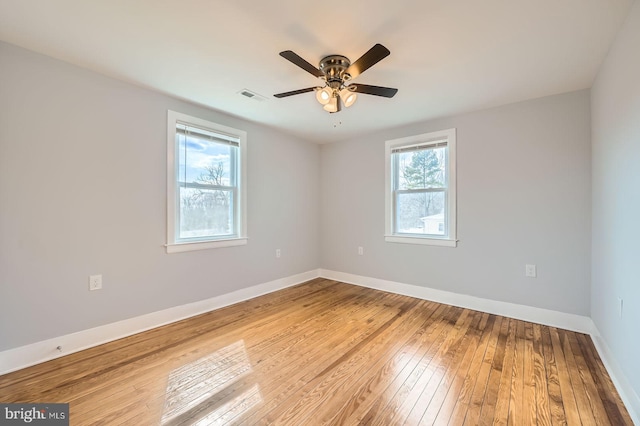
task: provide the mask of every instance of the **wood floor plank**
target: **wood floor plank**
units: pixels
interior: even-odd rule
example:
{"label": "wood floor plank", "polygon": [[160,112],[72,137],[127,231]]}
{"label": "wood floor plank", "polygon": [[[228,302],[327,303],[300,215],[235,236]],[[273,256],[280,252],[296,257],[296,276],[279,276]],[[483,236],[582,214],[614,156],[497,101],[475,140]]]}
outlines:
{"label": "wood floor plank", "polygon": [[358,409],[362,402],[370,397],[378,388],[380,384],[388,385],[391,380],[388,376],[403,371],[428,337],[427,333],[431,325],[437,320],[437,316],[444,309],[444,305],[430,304],[425,307],[424,320],[417,330],[405,340],[401,339],[402,344],[396,352],[385,351],[385,356],[381,357],[377,365],[370,369],[358,379],[351,379],[349,387],[345,388],[343,394],[347,396],[346,401],[334,397],[333,404],[326,404],[314,413],[314,419],[317,424],[344,424],[349,417]]}
{"label": "wood floor plank", "polygon": [[[482,331],[480,327],[482,320],[483,314],[479,312],[474,312],[474,317],[467,329],[459,346],[449,359],[448,365],[441,364],[427,386],[423,390],[421,395],[405,422],[411,424],[429,425],[434,424],[439,413],[443,408],[448,392],[453,385],[459,369],[463,369],[460,375],[465,375]],[[450,411],[445,406],[444,410]]]}
{"label": "wood floor plank", "polygon": [[596,420],[590,403],[583,385],[582,380],[567,334],[562,330],[558,330],[559,337],[563,348],[568,372],[578,409],[580,419],[583,425],[597,425]]}
{"label": "wood floor plank", "polygon": [[503,367],[498,390],[497,401],[493,421],[493,425],[507,425],[509,418],[509,410],[511,398],[511,384],[513,373],[514,358],[516,357],[516,335],[517,321],[509,318],[508,323],[508,333],[505,351],[505,355]]}
{"label": "wood floor plank", "polygon": [[551,340],[558,373],[558,380],[561,393],[566,421],[569,426],[582,424],[580,420],[580,415],[574,394],[569,372],[569,368],[566,361],[563,346],[556,328],[551,328],[550,331]]}
{"label": "wood floor plank", "polygon": [[425,353],[421,353],[419,361],[412,369],[409,375],[404,380],[400,387],[393,387],[389,393],[383,393],[369,409],[359,420],[359,424],[365,425],[370,424],[384,417],[392,417],[405,400],[424,371],[441,350],[452,330],[455,330],[455,325],[462,322],[466,319],[466,314],[463,318],[463,310],[458,308],[451,308],[446,311],[443,318],[441,331]]}
{"label": "wood floor plank", "polygon": [[284,410],[276,410],[265,417],[268,423],[310,424],[307,419],[312,413],[315,417],[319,405],[338,392],[351,377],[359,377],[367,371],[371,366],[375,366],[380,347],[388,348],[395,353],[395,346],[399,343],[396,336],[401,340],[414,333],[419,326],[420,314],[414,309],[417,303],[411,303],[401,310],[396,317],[378,329],[380,333],[376,334],[374,338],[367,341],[356,350],[337,360],[301,388],[296,397],[297,401]]}
{"label": "wood floor plank", "polygon": [[524,323],[518,321],[516,324],[516,344],[512,368],[511,391],[509,407],[509,411],[508,424],[515,425],[524,424],[524,418],[522,409],[523,403],[524,371]]}
{"label": "wood floor plank", "polygon": [[527,322],[524,325],[525,336],[524,337],[524,354],[523,358],[524,364],[522,406],[522,418],[525,424],[538,424],[535,385],[534,360],[533,337],[533,324]]}
{"label": "wood floor plank", "polygon": [[547,380],[547,372],[545,366],[545,362],[542,337],[541,326],[537,324],[533,324],[533,354],[535,394],[535,402],[538,425],[552,425],[551,414],[549,403],[549,394]]}
{"label": "wood floor plank", "polygon": [[493,423],[494,415],[497,402],[497,397],[504,361],[506,348],[506,344],[508,332],[508,321],[504,320],[502,323],[496,346],[496,350],[488,379],[486,391],[478,424],[481,425],[489,425]]}
{"label": "wood floor plank", "polygon": [[551,417],[551,424],[555,426],[559,425],[563,425],[567,424],[564,407],[556,363],[554,351],[552,344],[550,331],[549,327],[541,327],[542,341],[542,348],[544,357],[547,382],[547,390],[549,398],[549,406]]}
{"label": "wood floor plank", "polygon": [[583,334],[578,334],[578,341],[585,357],[585,361],[592,375],[600,397],[603,403],[609,419],[612,425],[625,424],[633,423],[627,410],[621,410],[622,402],[619,395],[616,390],[601,361],[597,354],[593,343],[589,337]]}
{"label": "wood floor plank", "polygon": [[440,425],[529,424],[599,424],[626,425],[633,424],[589,336],[572,332],[323,279],[319,279],[102,345],[0,377],[0,402],[69,402],[72,425],[244,425],[267,424],[351,425],[434,424]]}
{"label": "wood floor plank", "polygon": [[[345,332],[338,329],[340,333],[333,332],[330,336],[336,336],[344,341],[338,343],[326,342],[328,346],[318,345],[321,353],[315,352],[309,355],[305,354],[301,362],[291,364],[297,369],[290,372],[278,372],[275,380],[266,381],[263,390],[267,403],[263,404],[259,409],[249,415],[246,420],[247,424],[262,416],[266,416],[288,399],[293,399],[293,395],[310,382],[323,374],[342,357],[363,341],[371,336],[378,327],[391,319],[397,312],[393,310],[391,305],[385,304],[382,309],[387,311],[385,317],[374,312],[366,322],[367,331]],[[287,353],[279,357],[282,362],[291,360]],[[326,351],[327,346],[333,350]],[[345,339],[344,334],[351,337]]]}
{"label": "wood floor plank", "polygon": [[599,395],[593,378],[584,358],[583,354],[577,339],[577,333],[566,333],[566,337],[574,357],[582,383],[582,388],[583,388],[594,416],[593,415],[595,423],[599,425],[611,425],[602,400]]}
{"label": "wood floor plank", "polygon": [[[273,360],[262,362],[256,365],[256,374],[260,377],[264,375],[273,379],[262,383],[264,383],[261,390],[264,398],[268,400],[269,404],[263,405],[262,410],[266,412],[269,408],[277,406],[281,400],[288,398],[291,391],[291,381],[306,382],[320,369],[335,361],[335,356],[347,348],[353,346],[371,333],[362,329],[355,328],[350,331],[344,330],[352,338],[346,339],[340,335],[331,332],[331,328],[326,331],[330,334],[331,338],[315,346],[311,341],[309,346],[300,341],[285,352],[276,354]],[[384,322],[389,316],[380,315],[378,310],[369,312],[367,321],[357,321],[353,323],[370,330]],[[362,316],[362,312],[351,311],[343,318],[337,316],[335,328],[354,321],[346,318]],[[335,348],[335,353],[330,351],[322,351],[322,343]],[[379,307],[374,309],[390,310],[392,305]],[[338,338],[334,343],[333,338]]]}
{"label": "wood floor plank", "polygon": [[504,321],[508,323],[508,319],[497,317],[489,340],[489,345],[485,353],[482,365],[479,372],[478,377],[471,396],[471,400],[465,416],[463,425],[468,426],[478,426],[481,413],[484,407],[484,402],[488,387],[489,378],[497,349],[500,331]]}
{"label": "wood floor plank", "polygon": [[490,332],[492,323],[489,320],[490,315],[485,312],[482,316],[475,335],[473,341],[469,342],[466,355],[462,362],[459,364],[457,372],[445,396],[442,405],[432,422],[426,412],[420,421],[423,423],[431,421],[432,424],[441,425],[447,425],[455,408],[461,400],[466,400],[466,395],[470,394],[469,389],[464,388],[467,379],[474,366],[474,359],[478,366],[481,358],[484,354],[486,346],[485,343]]}
{"label": "wood floor plank", "polygon": [[407,380],[415,369],[424,358],[435,352],[446,335],[445,327],[451,325],[448,319],[453,313],[461,311],[457,308],[443,305],[438,318],[434,318],[434,321],[429,323],[422,337],[416,350],[411,358],[393,379],[388,382],[382,382],[376,383],[376,388],[371,390],[364,398],[359,398],[357,404],[351,412],[345,419],[343,414],[328,424],[364,424],[366,418],[374,419],[379,412],[385,407],[404,386]]}
{"label": "wood floor plank", "polygon": [[[417,404],[420,404],[420,399],[425,389],[434,375],[438,376],[442,368],[446,368],[451,359],[459,347],[473,318],[472,312],[463,310],[453,328],[448,333],[445,339],[439,347],[435,355],[429,359],[429,363],[423,362],[420,368],[416,369],[416,373],[409,384],[410,390],[405,394],[399,393],[395,399],[390,402],[385,409],[376,419],[372,424],[377,425],[402,424],[406,418],[412,411]],[[429,393],[423,397],[422,403],[427,404],[433,395]],[[421,412],[419,417],[418,417],[415,424],[420,420]]]}
{"label": "wood floor plank", "polygon": [[[390,359],[386,354],[382,357],[377,356],[373,357],[369,355],[374,352],[376,346],[372,345],[367,349],[369,356],[359,360],[356,356],[349,360],[350,363],[358,363],[358,369],[348,373],[348,378],[341,383],[331,379],[335,382],[323,392],[330,391],[330,396],[315,410],[313,419],[302,418],[297,416],[299,420],[305,421],[297,424],[307,424],[319,422],[324,415],[328,415],[342,405],[343,401],[340,397],[335,398],[335,395],[342,395],[346,389],[349,389],[352,382],[350,378],[355,381],[367,379],[372,370],[376,370],[386,363]],[[388,331],[390,341],[382,340],[382,335],[376,339],[375,345],[384,345],[392,358],[408,338],[416,332],[423,322],[424,316],[421,315],[416,317],[416,321],[410,328],[406,327],[399,327],[394,330],[390,329]],[[338,393],[335,389],[339,386],[343,387]],[[409,326],[408,321],[404,322]]]}

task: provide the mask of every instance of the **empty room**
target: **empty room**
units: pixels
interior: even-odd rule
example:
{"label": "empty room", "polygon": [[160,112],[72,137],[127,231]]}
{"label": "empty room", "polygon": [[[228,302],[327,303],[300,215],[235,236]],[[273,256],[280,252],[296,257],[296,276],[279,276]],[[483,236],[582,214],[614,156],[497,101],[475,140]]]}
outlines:
{"label": "empty room", "polygon": [[0,0],[0,424],[103,425],[627,425],[640,424],[640,282],[635,268],[640,258],[640,7],[637,0],[495,1],[358,1],[336,4],[301,1]]}

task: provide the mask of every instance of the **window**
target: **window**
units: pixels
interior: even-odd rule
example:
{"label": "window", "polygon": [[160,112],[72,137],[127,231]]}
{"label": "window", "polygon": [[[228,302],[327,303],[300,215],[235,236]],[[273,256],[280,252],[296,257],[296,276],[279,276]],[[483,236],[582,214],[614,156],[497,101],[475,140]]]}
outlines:
{"label": "window", "polygon": [[455,158],[456,136],[455,129],[440,131],[399,139],[387,141],[385,145],[386,159],[386,226],[385,239],[389,242],[423,244],[456,247],[456,193]]}
{"label": "window", "polygon": [[167,253],[177,252],[246,244],[246,197],[245,184],[246,132],[231,128],[176,112],[168,111],[168,180],[167,184],[168,192],[167,230],[168,234]]}

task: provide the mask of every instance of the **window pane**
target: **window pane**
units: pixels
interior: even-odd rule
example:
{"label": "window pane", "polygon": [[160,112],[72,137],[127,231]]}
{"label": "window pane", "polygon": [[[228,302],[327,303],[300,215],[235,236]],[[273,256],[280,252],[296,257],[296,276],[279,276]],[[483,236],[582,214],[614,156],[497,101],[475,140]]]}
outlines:
{"label": "window pane", "polygon": [[186,188],[181,186],[179,189],[180,195],[180,219],[179,238],[194,238],[224,236],[234,234],[233,213],[233,192],[228,190],[215,190],[195,188]]}
{"label": "window pane", "polygon": [[396,194],[396,233],[402,233],[423,234],[445,236],[446,234],[445,216],[444,212],[445,202],[445,192],[437,192],[403,193]]}
{"label": "window pane", "polygon": [[446,153],[447,147],[441,147],[433,149],[427,149],[416,151],[405,152],[394,154],[398,159],[398,168],[396,176],[398,180],[398,189],[404,190],[409,189],[438,188],[446,187],[445,176]]}
{"label": "window pane", "polygon": [[207,184],[222,186],[231,186],[235,185],[236,180],[231,167],[232,155],[235,156],[238,147],[225,144],[217,143],[179,134],[177,134],[178,144],[178,182],[196,183]]}

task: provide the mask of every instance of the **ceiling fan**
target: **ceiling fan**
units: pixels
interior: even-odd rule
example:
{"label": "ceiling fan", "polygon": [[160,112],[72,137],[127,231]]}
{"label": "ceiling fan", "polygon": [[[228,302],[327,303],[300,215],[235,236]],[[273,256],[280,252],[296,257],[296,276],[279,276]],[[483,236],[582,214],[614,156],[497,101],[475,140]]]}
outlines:
{"label": "ceiling fan", "polygon": [[326,111],[333,113],[341,111],[342,105],[349,107],[356,101],[357,93],[392,98],[399,89],[354,83],[347,84],[353,79],[389,55],[390,51],[381,44],[376,44],[368,51],[352,64],[347,57],[340,55],[330,55],[323,58],[317,68],[289,49],[279,53],[284,58],[323,81],[325,85],[312,87],[277,94],[273,96],[280,98],[316,91],[316,98]]}

